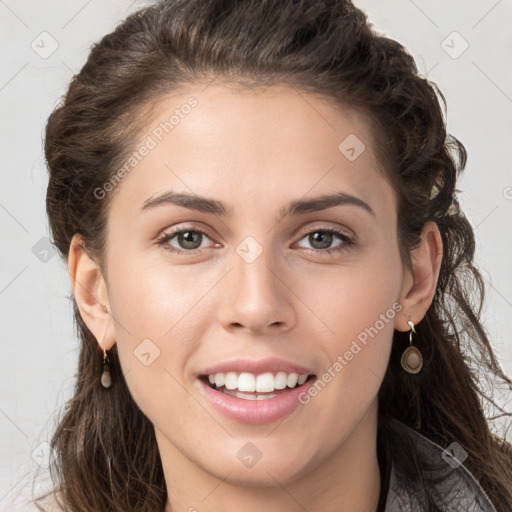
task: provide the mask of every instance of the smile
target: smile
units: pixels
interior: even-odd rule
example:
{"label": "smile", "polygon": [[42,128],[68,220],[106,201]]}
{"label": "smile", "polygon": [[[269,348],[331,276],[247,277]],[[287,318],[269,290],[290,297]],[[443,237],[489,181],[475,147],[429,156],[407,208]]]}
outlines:
{"label": "smile", "polygon": [[298,398],[301,393],[306,392],[316,379],[314,374],[302,374],[282,372],[272,373],[268,372],[257,375],[245,372],[228,372],[200,376],[198,380],[201,392],[215,409],[225,415],[239,422],[255,424],[270,423],[284,418],[296,409],[301,403]]}

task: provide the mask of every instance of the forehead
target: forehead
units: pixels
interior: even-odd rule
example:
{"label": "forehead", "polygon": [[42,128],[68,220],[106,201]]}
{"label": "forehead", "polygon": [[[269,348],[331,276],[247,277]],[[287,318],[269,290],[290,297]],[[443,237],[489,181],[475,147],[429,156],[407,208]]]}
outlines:
{"label": "forehead", "polygon": [[365,116],[354,110],[342,107],[318,95],[308,94],[289,87],[277,86],[254,89],[236,89],[232,86],[197,84],[178,93],[164,97],[151,106],[151,116],[146,116],[137,141],[134,145],[131,165],[124,165],[126,170],[113,199],[114,204],[122,198],[126,206],[142,205],[148,198],[166,190],[178,191],[216,198],[229,205],[238,203],[235,213],[242,208],[257,208],[263,199],[273,197],[276,210],[282,211],[285,197],[298,198],[307,195],[319,195],[340,190],[373,201],[392,200],[392,190],[383,176],[383,170],[376,156],[369,123]]}

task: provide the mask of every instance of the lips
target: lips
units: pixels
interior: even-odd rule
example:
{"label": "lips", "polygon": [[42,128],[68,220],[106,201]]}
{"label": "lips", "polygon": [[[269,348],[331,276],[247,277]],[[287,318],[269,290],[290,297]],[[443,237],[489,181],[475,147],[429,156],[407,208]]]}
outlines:
{"label": "lips", "polygon": [[252,393],[253,397],[245,396],[250,394],[237,391],[228,393],[224,390],[218,390],[203,379],[199,378],[196,381],[200,392],[216,411],[227,417],[240,423],[249,424],[266,424],[282,420],[298,408],[305,405],[300,399],[302,394],[306,394],[310,386],[316,382],[316,377],[310,376],[304,383],[292,389],[278,390],[271,393]]}
{"label": "lips", "polygon": [[260,360],[254,360],[239,358],[223,362],[207,368],[197,376],[208,376],[213,374],[233,372],[240,373],[246,372],[256,375],[270,372],[271,373],[285,372],[286,373],[296,373],[300,375],[306,374],[310,375],[315,373],[313,370],[280,358],[268,358]]}
{"label": "lips", "polygon": [[239,422],[249,424],[260,424],[273,422],[284,418],[302,404],[298,397],[309,388],[316,380],[316,376],[312,370],[304,366],[278,358],[268,358],[259,361],[240,358],[224,362],[207,368],[197,376],[199,390],[217,411]]}

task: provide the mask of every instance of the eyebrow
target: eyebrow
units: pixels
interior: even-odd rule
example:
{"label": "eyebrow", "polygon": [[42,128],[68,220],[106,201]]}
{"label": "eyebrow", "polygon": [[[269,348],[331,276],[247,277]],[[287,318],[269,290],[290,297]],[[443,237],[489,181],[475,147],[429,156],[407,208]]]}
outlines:
{"label": "eyebrow", "polygon": [[[221,202],[208,198],[191,194],[168,191],[157,196],[147,199],[142,206],[141,211],[151,209],[161,205],[172,204],[200,212],[214,214],[223,217],[233,217],[233,211]],[[281,218],[289,216],[299,215],[311,212],[319,211],[342,205],[351,205],[356,206],[366,211],[375,217],[375,213],[369,204],[357,197],[344,192],[338,192],[337,194],[325,195],[310,199],[302,199],[293,201],[279,212]]]}

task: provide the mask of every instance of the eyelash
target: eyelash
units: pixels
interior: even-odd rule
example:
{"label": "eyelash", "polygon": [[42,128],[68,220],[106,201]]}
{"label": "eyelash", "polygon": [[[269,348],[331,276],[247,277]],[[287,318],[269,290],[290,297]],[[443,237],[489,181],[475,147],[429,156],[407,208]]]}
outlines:
{"label": "eyelash", "polygon": [[[309,251],[314,253],[323,255],[348,250],[357,243],[345,233],[332,228],[318,228],[301,234],[301,240],[308,235],[319,232],[333,234],[339,237],[343,242],[342,244],[334,248],[321,250],[322,249],[306,249]],[[179,230],[168,233],[163,233],[161,237],[157,239],[157,244],[167,250],[175,254],[200,254],[202,249],[186,250],[177,249],[166,244],[177,235],[187,232],[201,233],[210,239],[209,233],[199,228],[193,227],[188,228],[186,227]]]}

